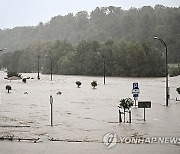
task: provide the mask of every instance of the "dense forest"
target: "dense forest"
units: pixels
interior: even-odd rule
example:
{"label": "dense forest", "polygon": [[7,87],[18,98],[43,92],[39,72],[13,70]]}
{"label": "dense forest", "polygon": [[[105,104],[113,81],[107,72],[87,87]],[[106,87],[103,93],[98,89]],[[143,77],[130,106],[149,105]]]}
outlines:
{"label": "dense forest", "polygon": [[97,41],[81,41],[78,45],[73,45],[65,40],[61,41],[58,40],[54,43],[41,43],[34,45],[30,46],[24,50],[18,50],[12,53],[7,53],[2,55],[1,60],[1,67],[7,68],[9,72],[10,71],[23,72],[37,72],[38,68],[38,63],[42,73],[47,73],[47,74],[51,72],[51,65],[53,70],[53,74],[79,75],[88,75],[99,76],[103,75],[103,71],[104,65],[106,68],[106,76],[128,76],[138,77],[161,76],[165,76],[165,66],[164,59],[161,52],[157,49],[153,48],[146,44],[134,43],[127,41],[114,41],[110,40],[104,43],[101,43]]}
{"label": "dense forest", "polygon": [[12,29],[8,29],[0,30],[0,48],[6,47],[8,52],[12,52],[1,55],[1,66],[13,70],[20,72],[28,72],[37,71],[37,56],[40,55],[40,60],[43,73],[49,73],[49,62],[47,57],[51,57],[54,66],[53,69],[53,73],[64,74],[102,75],[102,61],[105,57],[107,68],[107,75],[112,76],[164,76],[164,53],[165,49],[162,43],[152,38],[155,36],[162,38],[166,42],[168,49],[168,63],[177,63],[180,52],[180,8],[173,8],[165,7],[161,5],[158,5],[154,7],[146,6],[138,9],[136,8],[132,8],[128,10],[123,10],[119,7],[114,7],[112,6],[99,8],[99,6],[89,14],[85,11],[78,12],[76,15],[70,14],[63,16],[57,16],[52,18],[49,22],[45,23],[40,22],[37,26],[21,27],[16,27]]}
{"label": "dense forest", "polygon": [[157,36],[165,40],[168,46],[169,56],[169,62],[177,62],[177,54],[179,53],[180,43],[180,8],[173,8],[165,7],[161,5],[158,5],[154,7],[146,6],[139,9],[135,8],[132,8],[128,10],[123,10],[119,7],[112,7],[114,6],[107,7],[97,8],[89,14],[85,11],[79,12],[75,15],[71,13],[67,15],[63,16],[57,16],[52,18],[49,22],[45,23],[40,22],[38,26],[24,27],[16,27],[12,29],[8,29],[0,30],[0,48],[6,47],[10,52],[21,49],[27,48],[29,45],[38,41],[45,42],[52,42],[58,40],[56,39],[62,40],[67,39],[70,43],[76,44],[83,40],[89,41],[90,40],[96,40],[101,42],[105,42],[109,40],[117,40],[124,39],[130,41],[146,42],[154,46],[158,47],[162,50],[162,45],[153,40],[153,36]]}

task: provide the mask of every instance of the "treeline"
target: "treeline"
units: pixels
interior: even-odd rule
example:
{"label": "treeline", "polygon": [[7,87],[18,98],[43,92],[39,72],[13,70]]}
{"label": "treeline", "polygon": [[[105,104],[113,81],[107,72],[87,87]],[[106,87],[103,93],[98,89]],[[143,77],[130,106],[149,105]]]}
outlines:
{"label": "treeline", "polygon": [[51,60],[52,62],[53,74],[74,75],[82,75],[103,76],[103,71],[104,63],[105,61],[106,73],[107,76],[111,76],[146,77],[154,77],[165,76],[165,62],[163,57],[161,53],[158,49],[153,48],[147,44],[138,43],[126,41],[114,41],[110,40],[103,43],[96,41],[82,41],[76,45],[71,44],[67,40],[61,41],[58,40],[53,43],[40,43],[29,46],[26,50],[18,50],[10,54],[6,53],[2,55],[0,60],[1,64],[1,67],[6,68],[10,71],[25,72],[37,72],[38,68],[38,58],[39,60],[39,68],[42,73],[50,73],[51,67]]}
{"label": "treeline", "polygon": [[164,46],[159,42],[153,40],[153,36],[157,36],[163,39],[167,43],[168,49],[168,61],[172,63],[178,61],[177,55],[179,55],[180,43],[180,8],[173,8],[165,7],[161,5],[158,5],[153,8],[149,6],[145,6],[139,9],[135,8],[132,8],[128,10],[123,10],[119,7],[112,7],[114,6],[104,7],[100,8],[98,7],[89,14],[85,11],[79,12],[75,15],[71,13],[67,15],[63,16],[60,15],[52,18],[49,22],[45,23],[40,22],[37,26],[21,27],[16,27],[12,29],[8,29],[0,30],[0,48],[7,48],[11,52],[22,49],[27,48],[30,44],[38,42],[53,42],[57,40],[57,39],[62,40],[66,39],[73,44],[77,45],[80,41],[84,40],[88,41],[92,40],[96,40],[102,43],[106,42],[110,39],[115,41],[122,39],[129,41],[135,41],[148,43],[164,51]]}

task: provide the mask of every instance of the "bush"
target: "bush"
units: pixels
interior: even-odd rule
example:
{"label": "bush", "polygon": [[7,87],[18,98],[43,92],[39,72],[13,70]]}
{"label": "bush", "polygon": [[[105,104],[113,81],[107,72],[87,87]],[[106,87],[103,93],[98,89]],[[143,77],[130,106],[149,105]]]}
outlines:
{"label": "bush", "polygon": [[91,82],[91,85],[94,89],[97,85],[97,82],[96,81],[92,81],[94,82]]}
{"label": "bush", "polygon": [[120,102],[119,107],[124,109],[124,110],[128,109],[128,111],[131,107],[132,105],[133,107],[133,100],[130,98],[124,98],[126,99],[121,99]]}
{"label": "bush", "polygon": [[76,86],[77,84],[78,88],[80,87],[82,83],[80,81],[76,81]]}
{"label": "bush", "polygon": [[20,74],[16,72],[7,72],[7,76],[8,78],[14,76],[21,78],[21,74]]}
{"label": "bush", "polygon": [[22,81],[24,83],[26,83],[26,78],[23,78]]}
{"label": "bush", "polygon": [[[131,107],[132,105],[133,107],[133,100],[130,98],[124,98],[126,99],[121,99],[120,101],[119,108],[123,108],[124,112],[124,113],[122,112],[120,112],[124,114],[124,123],[125,121],[125,113],[126,111],[127,113]],[[129,113],[130,113],[131,112],[129,112]],[[121,120],[120,121],[121,123]],[[128,111],[127,111],[127,110],[128,110]]]}
{"label": "bush", "polygon": [[170,77],[172,77],[180,75],[180,68],[179,67],[177,68],[172,68],[170,72]]}
{"label": "bush", "polygon": [[175,90],[179,93],[177,94],[180,94],[180,87]]}

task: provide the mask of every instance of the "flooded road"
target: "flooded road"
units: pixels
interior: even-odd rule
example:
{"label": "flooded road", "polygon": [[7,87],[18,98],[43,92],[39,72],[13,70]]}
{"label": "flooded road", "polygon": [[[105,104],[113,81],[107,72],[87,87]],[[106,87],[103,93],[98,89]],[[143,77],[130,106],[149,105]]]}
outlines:
{"label": "flooded road", "polygon": [[[155,136],[168,137],[180,137],[180,101],[175,101],[176,97],[179,97],[176,88],[180,86],[180,76],[169,78],[170,94],[170,99],[168,108],[165,105],[165,78],[131,78],[109,77],[106,78],[106,85],[103,84],[103,77],[69,76],[53,75],[53,81],[50,81],[50,75],[40,75],[41,80],[37,80],[37,74],[33,73],[23,73],[23,77],[33,77],[36,79],[29,79],[26,84],[19,80],[4,80],[6,73],[0,71],[0,90],[1,94],[0,109],[0,125],[5,127],[0,127],[0,137],[6,137],[13,136],[13,138],[26,138],[35,139],[40,138],[43,140],[50,139],[61,140],[61,144],[63,150],[69,152],[66,144],[80,149],[86,145],[94,147],[90,152],[98,153],[103,150],[102,154],[107,152],[102,143],[102,139],[105,134],[111,132],[116,132],[118,136],[130,136],[134,135],[144,137],[151,137]],[[132,107],[132,123],[118,123],[118,110],[119,100],[123,98],[130,97],[132,98],[132,86],[133,82],[138,82],[140,90],[139,100],[143,101],[147,100],[152,102],[152,105],[150,109],[146,109],[146,121],[143,121],[143,109],[139,109],[136,107]],[[148,149],[151,151],[153,148],[157,149],[159,153],[165,153],[168,149],[172,153],[180,153],[180,146],[170,144],[166,145],[159,145],[155,144],[147,145],[133,145],[121,144],[111,149],[113,153],[118,153],[119,149],[126,149],[138,151],[139,148],[143,150]],[[50,126],[50,103],[49,98],[51,94],[53,97],[53,127]],[[6,150],[6,146],[10,146],[17,143],[12,142],[0,141],[0,148]],[[12,86],[12,89],[9,94],[4,88],[8,84]],[[93,80],[97,81],[98,85],[94,90],[91,86]],[[75,83],[76,81],[80,81],[83,83],[79,89]],[[82,143],[66,143],[66,141],[82,141]],[[56,94],[59,90],[63,94]],[[48,142],[48,145],[52,145],[52,142]],[[56,147],[58,143],[54,143],[55,148]],[[11,126],[20,126],[18,127],[9,127]],[[33,145],[28,144],[30,148]],[[22,126],[29,126],[27,127],[20,127]]]}

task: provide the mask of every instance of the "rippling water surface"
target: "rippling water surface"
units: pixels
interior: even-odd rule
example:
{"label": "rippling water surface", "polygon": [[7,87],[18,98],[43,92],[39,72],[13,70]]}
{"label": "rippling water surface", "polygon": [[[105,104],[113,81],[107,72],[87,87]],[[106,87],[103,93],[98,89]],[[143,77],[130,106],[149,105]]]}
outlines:
{"label": "rippling water surface", "polygon": [[[180,86],[180,76],[169,79],[170,91],[171,98],[169,103],[169,107],[165,107],[165,78],[131,78],[109,77],[106,78],[106,85],[103,84],[103,77],[69,76],[53,75],[53,81],[50,81],[50,75],[40,75],[41,79],[37,80],[37,74],[33,73],[23,73],[23,77],[33,77],[36,79],[29,79],[26,84],[19,80],[13,80],[11,81],[2,79],[7,75],[3,72],[0,72],[0,90],[1,94],[0,111],[0,125],[23,126],[31,126],[29,127],[20,127],[16,128],[10,127],[0,127],[0,136],[14,135],[15,137],[26,138],[39,138],[43,137],[66,140],[82,140],[102,142],[102,137],[109,132],[115,132],[120,136],[130,136],[134,134],[141,136],[180,136],[180,102],[174,100],[179,97],[175,89]],[[143,109],[139,109],[136,107],[132,107],[132,124],[124,123],[118,124],[118,105],[121,98],[132,97],[131,91],[133,82],[138,82],[140,90],[139,100],[148,100],[152,102],[152,109],[146,109],[146,122],[143,121]],[[53,97],[53,127],[50,127],[50,107],[49,98],[51,94]],[[9,93],[4,89],[7,84],[12,85],[12,91]],[[93,80],[97,81],[98,85],[96,89],[91,88],[91,83]],[[81,87],[77,88],[75,81],[81,81],[82,83]],[[61,95],[55,94],[59,91],[63,92]]]}

